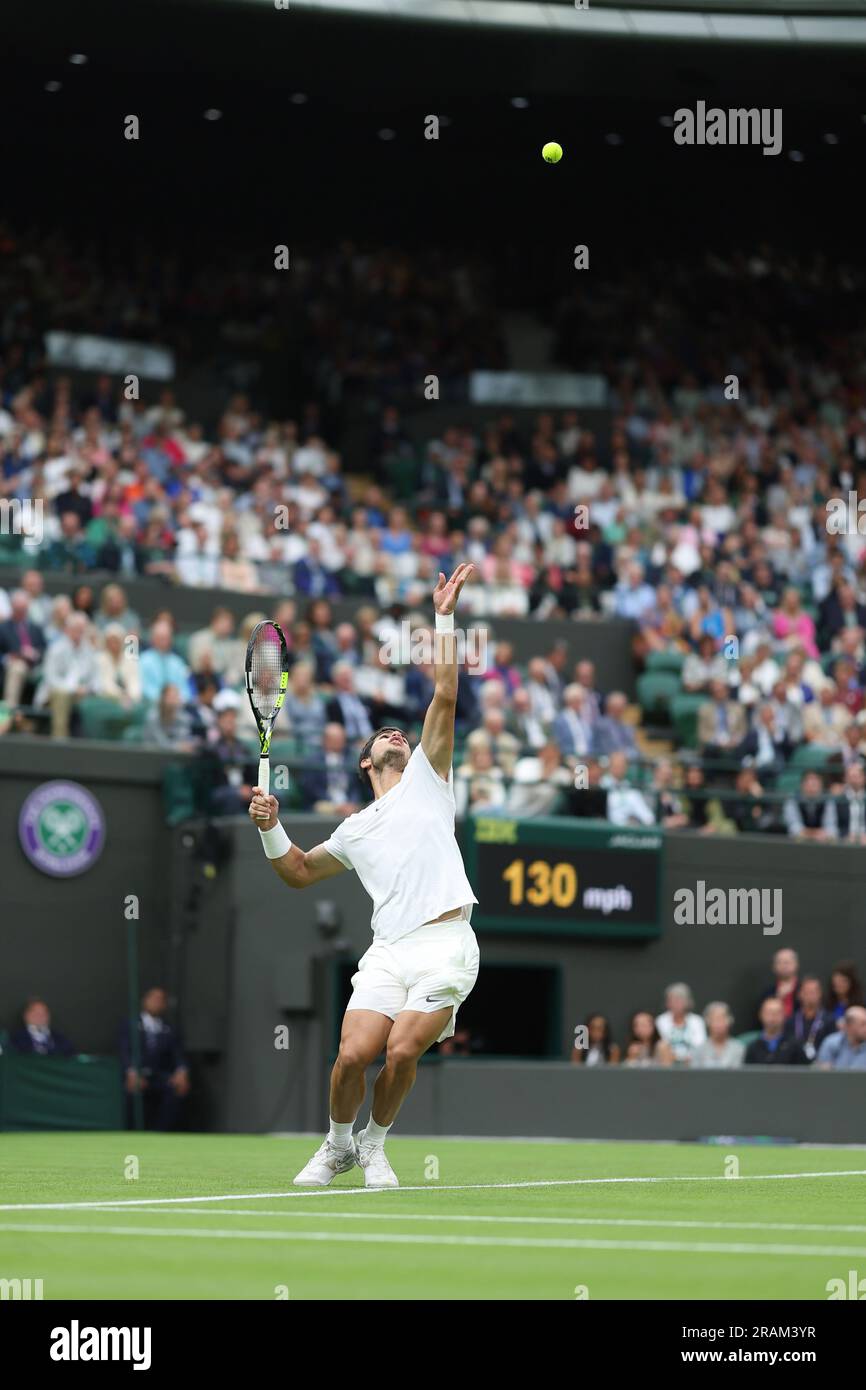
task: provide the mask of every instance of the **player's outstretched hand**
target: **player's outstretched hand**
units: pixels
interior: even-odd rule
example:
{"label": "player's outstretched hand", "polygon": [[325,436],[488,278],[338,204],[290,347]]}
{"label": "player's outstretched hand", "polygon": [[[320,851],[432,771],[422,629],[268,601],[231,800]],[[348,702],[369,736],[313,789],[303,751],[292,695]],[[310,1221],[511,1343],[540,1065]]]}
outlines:
{"label": "player's outstretched hand", "polygon": [[278,822],[279,803],[274,796],[264,794],[261,787],[253,787],[253,794],[249,809],[249,815],[260,830],[268,830],[274,828]]}
{"label": "player's outstretched hand", "polygon": [[461,589],[476,567],[471,563],[464,563],[457,566],[450,579],[446,580],[445,575],[440,571],[437,584],[433,594],[433,602],[435,612],[442,615],[448,615],[454,612]]}

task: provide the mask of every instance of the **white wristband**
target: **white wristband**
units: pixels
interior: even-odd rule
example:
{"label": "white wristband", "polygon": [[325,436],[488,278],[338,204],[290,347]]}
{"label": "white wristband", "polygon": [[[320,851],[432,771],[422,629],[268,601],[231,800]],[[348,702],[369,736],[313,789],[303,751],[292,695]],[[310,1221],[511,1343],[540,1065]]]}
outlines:
{"label": "white wristband", "polygon": [[282,858],[292,847],[292,843],[282,825],[278,823],[275,827],[259,832],[264,850],[267,857],[272,860]]}
{"label": "white wristband", "polygon": [[454,614],[441,614],[437,612],[435,616],[435,632],[454,632]]}

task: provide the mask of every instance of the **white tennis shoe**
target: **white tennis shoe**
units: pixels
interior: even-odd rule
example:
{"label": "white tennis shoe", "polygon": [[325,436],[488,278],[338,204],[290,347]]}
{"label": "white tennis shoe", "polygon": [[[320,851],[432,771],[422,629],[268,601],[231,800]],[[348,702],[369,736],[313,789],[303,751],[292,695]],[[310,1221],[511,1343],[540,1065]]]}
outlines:
{"label": "white tennis shoe", "polygon": [[361,1131],[357,1137],[358,1164],[364,1171],[366,1188],[399,1188],[399,1181],[388,1160],[381,1144],[364,1145],[365,1131]]}
{"label": "white tennis shoe", "polygon": [[294,1185],[315,1186],[323,1187],[330,1184],[334,1177],[350,1170],[359,1162],[356,1141],[352,1136],[348,1149],[341,1151],[336,1150],[327,1136],[322,1144],[313,1156],[293,1180]]}

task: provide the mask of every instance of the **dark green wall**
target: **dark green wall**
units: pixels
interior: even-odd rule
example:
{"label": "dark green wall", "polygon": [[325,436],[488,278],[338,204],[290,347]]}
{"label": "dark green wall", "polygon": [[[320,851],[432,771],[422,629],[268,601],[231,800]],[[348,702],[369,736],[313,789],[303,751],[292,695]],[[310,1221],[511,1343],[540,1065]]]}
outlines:
{"label": "dark green wall", "polygon": [[[120,755],[116,746],[6,736],[0,746],[0,1027],[14,1024],[26,995],[44,994],[53,1008],[55,1024],[84,1052],[114,1051],[117,1024],[126,1009],[127,969],[125,898],[133,894],[139,897],[142,981],[163,979],[168,968],[169,876],[170,835],[164,824],[160,783],[166,755],[125,747]],[[91,870],[73,879],[55,879],[36,870],[25,857],[18,840],[18,816],[25,797],[41,783],[65,777],[85,785],[101,804],[108,829],[103,854]]]}

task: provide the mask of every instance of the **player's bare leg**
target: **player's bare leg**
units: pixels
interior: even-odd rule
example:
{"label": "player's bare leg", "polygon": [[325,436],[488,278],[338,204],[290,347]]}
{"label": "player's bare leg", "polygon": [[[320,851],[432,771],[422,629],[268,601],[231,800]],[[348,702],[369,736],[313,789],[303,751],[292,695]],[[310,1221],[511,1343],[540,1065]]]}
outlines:
{"label": "player's bare leg", "polygon": [[450,1019],[453,1009],[449,1007],[430,1013],[403,1011],[395,1021],[388,1039],[385,1065],[376,1080],[371,1115],[367,1128],[358,1135],[359,1163],[365,1171],[365,1184],[369,1187],[397,1187],[398,1181],[384,1153],[384,1139],[415,1079],[419,1059],[439,1037]]}
{"label": "player's bare leg", "polygon": [[332,1072],[330,1099],[330,1130],[324,1142],[294,1180],[295,1185],[326,1186],[339,1174],[351,1170],[358,1161],[357,1147],[352,1133],[353,1125],[365,1093],[365,1070],[384,1049],[394,1022],[386,1015],[366,1010],[351,1010],[344,1017],[339,1053]]}
{"label": "player's bare leg", "polygon": [[382,1052],[395,1025],[394,1021],[385,1015],[369,1010],[350,1010],[344,1015],[339,1052],[332,1071],[330,1090],[330,1115],[332,1120],[339,1122],[353,1122],[362,1104],[366,1090],[365,1077],[366,1069]]}

